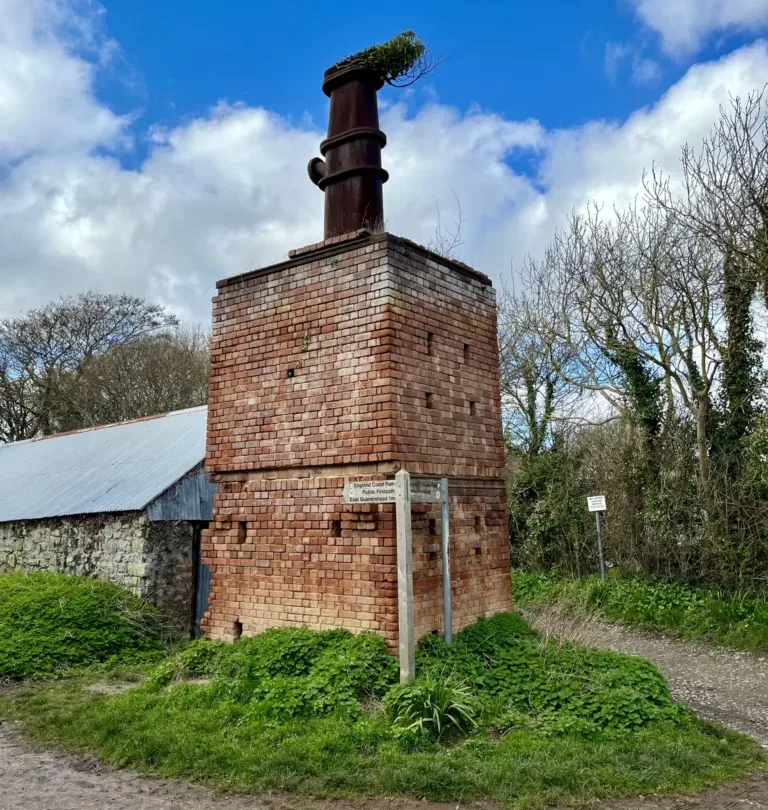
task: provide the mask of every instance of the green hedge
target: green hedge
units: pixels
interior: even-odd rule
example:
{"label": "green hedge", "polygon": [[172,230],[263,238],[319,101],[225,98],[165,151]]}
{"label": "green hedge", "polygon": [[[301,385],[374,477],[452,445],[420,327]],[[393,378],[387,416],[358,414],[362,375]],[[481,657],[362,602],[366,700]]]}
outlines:
{"label": "green hedge", "polygon": [[155,609],[127,591],[111,583],[80,577],[50,573],[0,574],[0,678],[21,679],[110,660],[136,660],[151,658],[162,651],[162,626]]}

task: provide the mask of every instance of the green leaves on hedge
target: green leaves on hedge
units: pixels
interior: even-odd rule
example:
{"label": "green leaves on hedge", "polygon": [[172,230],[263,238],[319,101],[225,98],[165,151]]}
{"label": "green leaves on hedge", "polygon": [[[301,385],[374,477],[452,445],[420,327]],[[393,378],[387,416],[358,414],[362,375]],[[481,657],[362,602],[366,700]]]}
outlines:
{"label": "green leaves on hedge", "polygon": [[0,574],[0,678],[21,679],[113,659],[129,659],[133,661],[154,656],[163,649],[161,624],[155,610],[137,597],[112,583],[55,573]]}

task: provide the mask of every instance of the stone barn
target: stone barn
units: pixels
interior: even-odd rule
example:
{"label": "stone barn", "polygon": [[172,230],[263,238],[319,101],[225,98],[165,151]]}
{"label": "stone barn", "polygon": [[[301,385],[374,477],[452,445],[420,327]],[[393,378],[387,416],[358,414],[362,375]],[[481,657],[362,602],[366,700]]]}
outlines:
{"label": "stone barn", "polygon": [[[394,647],[398,642],[398,560],[394,505],[344,503],[344,484],[391,479],[400,470],[428,478],[449,477],[453,631],[510,607],[510,564],[506,511],[495,292],[489,279],[469,266],[437,254],[404,238],[383,232],[382,184],[387,178],[379,154],[387,139],[378,128],[376,93],[382,78],[363,67],[353,65],[326,70],[323,89],[330,98],[329,132],[320,149],[324,157],[310,160],[309,177],[325,192],[325,240],[290,252],[286,261],[219,281],[213,309],[207,467],[219,486],[212,521],[203,541],[203,555],[213,572],[211,604],[203,624],[210,637],[231,639],[281,625],[377,631]],[[414,629],[416,637],[444,632],[439,505],[414,503],[411,514]]]}
{"label": "stone barn", "polygon": [[201,407],[110,425],[0,445],[0,573],[15,571],[53,571],[107,579],[156,604],[167,619],[183,632],[199,630],[199,621],[207,605],[209,578],[200,553],[201,532],[211,518],[214,487],[204,467],[207,408]]}

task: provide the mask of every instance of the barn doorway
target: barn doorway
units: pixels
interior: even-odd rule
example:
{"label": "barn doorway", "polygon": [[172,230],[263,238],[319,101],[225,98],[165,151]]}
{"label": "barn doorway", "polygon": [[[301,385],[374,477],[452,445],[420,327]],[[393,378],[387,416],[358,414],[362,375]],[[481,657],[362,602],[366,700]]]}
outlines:
{"label": "barn doorway", "polygon": [[208,522],[195,522],[193,532],[193,555],[194,577],[192,634],[194,638],[202,637],[201,621],[208,608],[211,589],[211,582],[212,576],[210,568],[203,563],[201,545],[202,531],[208,527]]}

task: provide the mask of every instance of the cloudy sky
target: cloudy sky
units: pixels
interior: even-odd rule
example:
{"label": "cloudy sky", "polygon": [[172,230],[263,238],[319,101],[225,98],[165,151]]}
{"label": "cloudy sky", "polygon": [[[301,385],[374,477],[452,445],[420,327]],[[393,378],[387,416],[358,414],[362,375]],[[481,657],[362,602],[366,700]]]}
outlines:
{"label": "cloudy sky", "polygon": [[319,87],[323,69],[345,54],[411,27],[449,58],[434,75],[407,91],[382,91],[382,127],[390,138],[383,159],[392,179],[384,188],[389,230],[425,243],[432,237],[439,209],[444,222],[455,220],[455,193],[464,217],[461,258],[503,283],[527,253],[537,254],[571,211],[594,199],[610,204],[630,202],[638,192],[643,168],[655,163],[674,173],[682,142],[697,142],[709,131],[722,102],[763,86],[768,75],[768,0],[551,0],[460,3],[449,0],[376,4],[336,0],[337,20],[331,25],[328,2],[263,3],[234,0],[0,0],[0,316],[13,315],[59,295],[90,289],[132,292],[165,303],[184,318],[206,323],[216,279],[283,259],[290,249],[321,238],[323,195],[307,180],[305,167],[323,136],[328,108]]}

